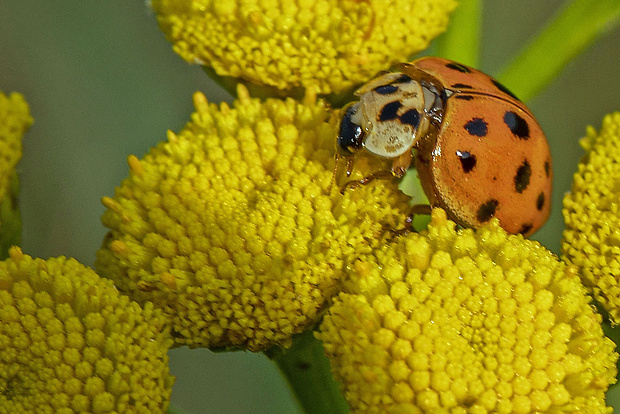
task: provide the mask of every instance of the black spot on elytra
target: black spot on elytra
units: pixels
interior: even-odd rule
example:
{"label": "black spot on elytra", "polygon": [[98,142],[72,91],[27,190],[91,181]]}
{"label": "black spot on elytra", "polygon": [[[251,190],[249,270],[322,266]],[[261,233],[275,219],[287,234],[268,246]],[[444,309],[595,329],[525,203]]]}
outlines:
{"label": "black spot on elytra", "polygon": [[491,79],[492,82],[497,89],[515,99],[519,101],[520,101],[518,97],[512,93],[509,89],[498,81],[494,79]]}
{"label": "black spot on elytra", "polygon": [[495,199],[491,199],[480,206],[477,212],[477,218],[480,223],[488,222],[495,214],[497,208],[499,204],[499,201]]}
{"label": "black spot on elytra", "polygon": [[398,90],[398,86],[392,85],[394,84],[388,84],[390,85],[385,85],[379,86],[374,89],[374,93],[375,92],[382,95],[388,95],[394,93]]}
{"label": "black spot on elytra", "polygon": [[406,124],[410,125],[414,128],[418,127],[419,121],[419,112],[415,109],[411,109],[403,113],[399,118],[399,119],[402,124]]}
{"label": "black spot on elytra", "polygon": [[456,154],[460,161],[464,172],[467,173],[471,172],[474,167],[475,167],[476,163],[476,156],[467,151],[458,151],[457,149]]}
{"label": "black spot on elytra", "polygon": [[464,127],[470,135],[481,137],[485,137],[488,131],[487,127],[487,123],[481,118],[472,118]]}
{"label": "black spot on elytra", "polygon": [[543,208],[545,200],[545,196],[543,192],[541,192],[537,198],[536,202],[536,206],[537,210],[541,211]]}
{"label": "black spot on elytra", "polygon": [[470,85],[459,83],[457,83],[450,86],[453,88],[470,89],[472,89],[472,86]]}
{"label": "black spot on elytra", "polygon": [[547,177],[551,176],[550,175],[550,163],[549,161],[545,161],[544,166],[544,170]]}
{"label": "black spot on elytra", "polygon": [[453,96],[455,97],[453,98],[467,101],[469,101],[474,99],[474,96],[470,95],[457,94]]}
{"label": "black spot on elytra", "polygon": [[394,101],[385,105],[380,112],[378,120],[381,121],[385,121],[392,120],[398,118],[397,111],[402,107],[402,103],[399,101]]}
{"label": "black spot on elytra", "polygon": [[470,73],[471,71],[472,70],[468,67],[464,65],[455,62],[452,62],[448,63],[444,66],[450,69],[456,70],[462,73]]}
{"label": "black spot on elytra", "polygon": [[531,174],[531,167],[528,161],[524,160],[522,164],[518,169],[516,174],[514,178],[515,185],[515,189],[518,193],[522,193],[528,186],[530,182]]}
{"label": "black spot on elytra", "polygon": [[405,74],[400,74],[402,75],[393,82],[394,83],[407,83],[412,81],[412,78],[409,76]]}
{"label": "black spot on elytra", "polygon": [[532,229],[533,225],[530,223],[526,223],[525,225],[524,223],[518,233],[522,234],[526,234],[527,233]]}
{"label": "black spot on elytra", "polygon": [[509,128],[514,135],[521,139],[529,139],[529,127],[527,121],[516,113],[512,111],[506,111],[503,119],[505,123]]}

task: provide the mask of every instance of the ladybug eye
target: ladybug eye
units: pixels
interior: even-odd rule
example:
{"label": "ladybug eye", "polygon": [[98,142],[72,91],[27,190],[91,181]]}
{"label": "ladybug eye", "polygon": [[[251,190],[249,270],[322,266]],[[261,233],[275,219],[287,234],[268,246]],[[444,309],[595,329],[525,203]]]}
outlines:
{"label": "ladybug eye", "polygon": [[358,111],[360,104],[359,102],[348,107],[341,121],[337,142],[338,149],[345,155],[350,155],[362,148],[363,131],[359,123],[359,116]]}

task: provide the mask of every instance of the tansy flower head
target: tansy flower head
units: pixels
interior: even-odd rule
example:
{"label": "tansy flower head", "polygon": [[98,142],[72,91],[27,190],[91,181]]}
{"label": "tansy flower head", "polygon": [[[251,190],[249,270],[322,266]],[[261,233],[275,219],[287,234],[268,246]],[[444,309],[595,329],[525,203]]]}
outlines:
{"label": "tansy flower head", "polygon": [[617,355],[612,341],[603,336],[600,316],[593,311],[585,291],[574,271],[537,243],[506,234],[495,220],[479,230],[457,230],[442,210],[434,209],[428,230],[418,234],[408,234],[350,264],[350,278],[347,282],[347,293],[341,293],[323,320],[319,334],[337,379],[343,384],[344,394],[354,412],[387,413],[418,412],[486,412],[509,413],[544,412],[612,412],[605,404],[605,389],[615,381]]}
{"label": "tansy flower head", "polygon": [[363,81],[426,48],[432,39],[445,30],[449,14],[456,5],[455,0],[298,0],[270,1],[208,0],[153,0],[152,5],[157,14],[160,26],[173,45],[174,50],[186,60],[212,67],[218,75],[233,77],[283,90],[301,87],[320,93],[339,92]]}
{"label": "tansy flower head", "polygon": [[22,95],[18,93],[12,93],[8,97],[0,91],[0,199],[2,199],[7,191],[17,163],[21,159],[22,153],[22,137],[25,132],[33,121],[30,115],[28,105]]}
{"label": "tansy flower head", "polygon": [[96,267],[101,274],[114,280],[118,287],[139,302],[152,301],[168,315],[177,344],[195,347],[242,347],[256,351],[278,344],[288,346],[293,335],[314,324],[332,296],[338,291],[344,259],[374,247],[385,227],[395,227],[402,223],[407,211],[407,197],[398,191],[395,182],[386,181],[349,191],[343,196],[333,184],[336,120],[323,102],[308,98],[304,104],[293,100],[269,99],[263,102],[249,97],[247,90],[241,86],[234,106],[209,104],[200,92],[194,96],[196,111],[191,120],[179,134],[169,133],[168,142],[161,143],[142,159],[129,156],[130,174],[116,190],[114,197],[102,200],[108,209],[102,220],[110,230],[98,255]]}
{"label": "tansy flower head", "polygon": [[563,211],[566,227],[563,235],[562,252],[564,260],[579,267],[581,277],[599,303],[606,309],[612,322],[620,324],[620,111],[605,117],[599,133],[592,127],[587,128],[587,135],[580,142],[587,153],[582,159],[574,176],[571,193],[567,194],[564,199]]}
{"label": "tansy flower head", "polygon": [[21,237],[21,222],[16,201],[19,187],[15,168],[22,155],[22,136],[33,121],[30,115],[28,106],[22,95],[15,93],[7,96],[0,92],[0,258],[7,258],[9,246],[19,244]]}
{"label": "tansy flower head", "polygon": [[80,412],[103,413],[163,413],[167,408],[173,380],[169,373],[167,352],[170,340],[161,317],[148,303],[142,310],[139,305],[117,291],[109,280],[101,279],[91,270],[74,260],[62,257],[45,260],[30,258],[14,246],[10,251],[10,258],[0,264],[0,411],[8,413],[65,413]]}

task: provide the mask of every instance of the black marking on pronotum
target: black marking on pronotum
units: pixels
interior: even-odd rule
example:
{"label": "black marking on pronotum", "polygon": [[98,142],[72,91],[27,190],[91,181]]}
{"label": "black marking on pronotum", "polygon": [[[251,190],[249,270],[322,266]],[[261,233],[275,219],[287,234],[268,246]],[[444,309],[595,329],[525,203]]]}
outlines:
{"label": "black marking on pronotum", "polygon": [[469,101],[474,99],[474,96],[471,95],[455,94],[454,97],[456,99],[462,100]]}
{"label": "black marking on pronotum", "polygon": [[550,175],[550,163],[549,161],[545,161],[544,166],[544,170],[547,177],[551,176]]}
{"label": "black marking on pronotum", "polygon": [[340,125],[339,134],[337,139],[338,147],[342,153],[349,155],[362,148],[363,131],[361,127],[351,121],[351,118],[355,113],[357,109],[355,106],[350,106],[346,111],[341,121]]}
{"label": "black marking on pronotum", "polygon": [[384,106],[380,112],[378,120],[381,121],[385,121],[392,120],[398,118],[397,111],[402,107],[402,103],[398,100],[389,103]]}
{"label": "black marking on pronotum", "polygon": [[441,101],[445,104],[446,101],[452,96],[454,96],[455,95],[451,92],[453,91],[448,91],[448,90],[444,88],[445,89],[441,89],[440,93],[440,97]]}
{"label": "black marking on pronotum", "polygon": [[402,124],[406,124],[410,125],[414,128],[418,127],[419,121],[419,112],[414,108],[413,108],[403,113],[399,118],[399,119]]}
{"label": "black marking on pronotum", "polygon": [[413,81],[411,80],[413,79],[409,76],[405,74],[401,74],[401,76],[394,81],[392,82],[395,83],[405,83]]}
{"label": "black marking on pronotum", "polygon": [[497,208],[499,204],[499,201],[495,199],[491,199],[486,202],[480,206],[477,212],[477,218],[480,223],[488,222],[495,214]]}
{"label": "black marking on pronotum", "polygon": [[450,69],[456,70],[462,73],[470,73],[471,71],[471,69],[466,66],[455,62],[450,62],[452,63],[447,63],[445,66]]}
{"label": "black marking on pronotum", "polygon": [[530,133],[528,124],[526,120],[519,115],[513,111],[506,111],[503,119],[505,123],[509,128],[514,135],[521,139],[528,139]]}
{"label": "black marking on pronotum", "polygon": [[472,118],[464,127],[470,135],[481,137],[485,137],[488,131],[487,127],[487,123],[481,118]]}
{"label": "black marking on pronotum", "polygon": [[545,196],[543,192],[541,192],[537,198],[536,202],[536,206],[537,210],[541,211],[543,208],[545,200]]}
{"label": "black marking on pronotum", "polygon": [[468,89],[472,89],[472,86],[470,85],[460,83],[456,83],[456,84],[451,85],[451,88],[457,88]]}
{"label": "black marking on pronotum", "polygon": [[528,161],[524,160],[520,167],[518,169],[516,174],[514,178],[515,189],[518,193],[522,193],[528,186],[530,182],[531,174],[531,167]]}
{"label": "black marking on pronotum", "polygon": [[460,161],[464,172],[467,173],[471,172],[474,167],[475,167],[476,163],[476,156],[467,151],[462,151],[456,150],[456,154]]}
{"label": "black marking on pronotum", "polygon": [[532,229],[533,225],[530,223],[526,223],[525,225],[524,223],[518,233],[522,234],[526,234],[527,233]]}
{"label": "black marking on pronotum", "polygon": [[519,101],[521,100],[515,95],[506,87],[498,81],[492,78],[491,77],[491,81],[497,89],[515,99]]}
{"label": "black marking on pronotum", "polygon": [[382,95],[388,95],[394,93],[398,90],[398,86],[391,84],[387,84],[389,85],[384,85],[376,87],[373,92],[375,92]]}

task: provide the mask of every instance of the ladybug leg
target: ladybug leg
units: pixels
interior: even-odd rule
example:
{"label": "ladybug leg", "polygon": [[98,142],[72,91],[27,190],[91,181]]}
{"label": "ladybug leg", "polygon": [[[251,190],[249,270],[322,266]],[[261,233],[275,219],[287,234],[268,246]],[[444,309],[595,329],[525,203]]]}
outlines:
{"label": "ladybug leg", "polygon": [[339,166],[339,162],[341,158],[345,158],[346,162],[346,177],[350,177],[353,168],[354,158],[353,156],[342,155],[338,152],[336,152],[334,162],[334,168],[331,182],[328,188],[328,193],[331,193],[332,185],[336,182],[338,175]]}
{"label": "ladybug leg", "polygon": [[393,229],[392,232],[396,235],[403,235],[408,233],[412,231],[417,232],[413,227],[413,220],[416,215],[430,215],[432,208],[429,204],[417,204],[412,206],[408,215],[405,220],[405,226],[401,229]]}
{"label": "ladybug leg", "polygon": [[337,176],[338,169],[339,155],[337,151],[334,158],[334,168],[332,178],[330,182],[330,184],[327,190],[327,194],[331,193],[332,187],[336,180]]}
{"label": "ladybug leg", "polygon": [[369,175],[365,177],[360,180],[355,180],[347,182],[341,189],[341,194],[344,194],[346,190],[350,189],[354,189],[367,184],[375,180],[380,179],[390,179],[394,178],[394,173],[393,175],[392,171],[385,170],[381,171],[378,171]]}
{"label": "ladybug leg", "polygon": [[[393,159],[392,163],[391,170],[387,171],[387,170],[378,171],[360,180],[347,182],[341,189],[342,195],[348,189],[353,189],[366,184],[377,179],[383,179],[402,178],[413,162],[413,156],[412,151],[408,151],[403,154]],[[353,157],[347,158],[347,177],[350,176],[351,170],[352,172]]]}
{"label": "ladybug leg", "polygon": [[354,159],[353,156],[349,156],[351,157],[347,157],[346,164],[346,177],[349,178],[352,172]]}
{"label": "ladybug leg", "polygon": [[432,209],[431,205],[427,204],[417,204],[413,206],[412,206],[408,215],[406,219],[406,223],[410,225],[413,221],[415,215],[430,215]]}
{"label": "ladybug leg", "polygon": [[393,159],[391,169],[393,175],[398,178],[402,178],[405,174],[413,162],[413,151],[408,151],[403,154]]}

